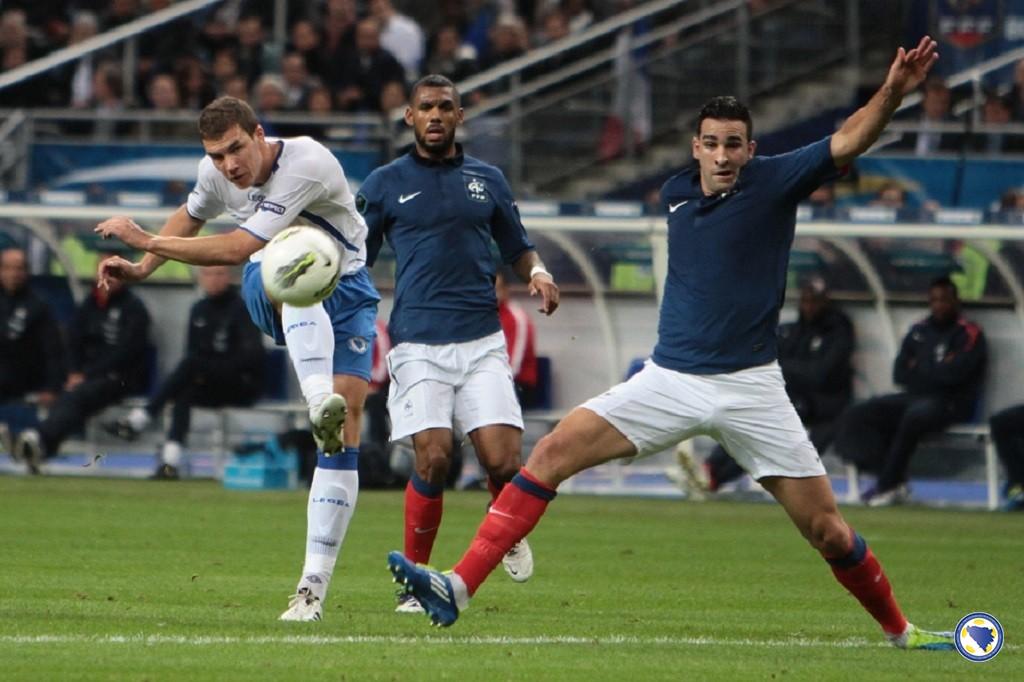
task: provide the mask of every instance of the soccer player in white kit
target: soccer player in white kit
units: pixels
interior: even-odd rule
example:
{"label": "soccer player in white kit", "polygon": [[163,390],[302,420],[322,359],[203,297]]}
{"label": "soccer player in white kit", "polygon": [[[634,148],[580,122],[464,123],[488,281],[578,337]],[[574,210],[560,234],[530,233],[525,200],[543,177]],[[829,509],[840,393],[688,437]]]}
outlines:
{"label": "soccer player in white kit", "polygon": [[926,37],[912,50],[899,49],[883,85],[867,104],[852,115],[835,134],[784,155],[756,158],[750,112],[733,97],[715,97],[701,109],[690,150],[698,166],[671,177],[660,192],[668,221],[669,265],[659,317],[658,344],[642,371],[572,411],[533,451],[524,467],[493,503],[469,548],[449,574],[416,565],[396,551],[387,557],[392,574],[415,596],[435,624],[451,626],[507,550],[536,526],[560,483],[577,472],[614,459],[655,453],[700,433],[713,436],[779,501],[799,531],[827,562],[838,582],[860,601],[893,645],[907,649],[953,649],[952,633],[929,633],[909,623],[896,601],[890,583],[870,547],[842,518],[820,459],[786,393],[776,354],[776,332],[799,201],[874,144],[904,96],[922,82],[937,58],[935,42]]}
{"label": "soccer player in white kit", "polygon": [[[280,345],[286,345],[310,413],[313,434],[318,446],[318,462],[308,500],[306,552],[302,578],[281,620],[317,621],[322,618],[322,604],[358,495],[358,454],[362,410],[370,376],[378,295],[366,270],[366,224],[355,208],[354,198],[339,161],[322,145],[308,137],[281,139],[266,137],[251,108],[241,100],[224,96],[209,104],[199,116],[199,131],[206,154],[199,166],[197,182],[186,203],[171,215],[156,236],[145,231],[127,216],[117,216],[100,223],[94,231],[148,253],[137,263],[114,257],[100,265],[100,279],[144,280],[168,258],[195,265],[232,265],[245,263],[242,294],[254,323]],[[342,276],[334,293],[320,304],[302,308],[271,302],[263,288],[259,265],[260,250],[277,232],[297,223],[321,228],[337,240],[342,258]],[[230,232],[208,236],[195,236],[207,221],[227,212],[240,226]]]}

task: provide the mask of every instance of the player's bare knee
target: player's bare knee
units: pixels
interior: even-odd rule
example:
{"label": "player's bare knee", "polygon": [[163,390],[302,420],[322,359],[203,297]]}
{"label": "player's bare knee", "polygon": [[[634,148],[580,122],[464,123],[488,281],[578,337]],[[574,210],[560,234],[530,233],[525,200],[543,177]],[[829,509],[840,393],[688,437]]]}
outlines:
{"label": "player's bare knee", "polygon": [[827,556],[841,556],[849,550],[850,542],[850,532],[848,527],[838,514],[826,513],[817,515],[812,519],[808,539],[815,548]]}
{"label": "player's bare knee", "polygon": [[530,455],[527,463],[530,471],[548,483],[556,485],[576,472],[578,468],[574,466],[571,460],[567,455],[570,445],[565,437],[557,432],[553,432],[540,439]]}
{"label": "player's bare knee", "polygon": [[421,452],[417,452],[417,458],[416,471],[418,476],[432,485],[443,485],[446,481],[450,466],[450,454],[445,452],[443,448],[435,445],[428,445]]}
{"label": "player's bare knee", "polygon": [[486,466],[489,479],[497,483],[507,483],[517,474],[520,468],[520,463],[518,453],[515,453],[499,463]]}

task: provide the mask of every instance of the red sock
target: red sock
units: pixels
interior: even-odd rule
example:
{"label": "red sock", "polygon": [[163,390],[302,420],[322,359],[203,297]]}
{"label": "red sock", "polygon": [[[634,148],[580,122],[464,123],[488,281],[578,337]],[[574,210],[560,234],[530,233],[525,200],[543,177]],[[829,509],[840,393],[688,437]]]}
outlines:
{"label": "red sock", "polygon": [[443,487],[433,486],[413,474],[405,488],[405,532],[404,555],[416,563],[428,563],[441,520],[443,509]]}
{"label": "red sock", "polygon": [[836,578],[862,605],[881,626],[886,633],[895,634],[902,634],[906,628],[907,621],[895,599],[891,586],[880,564],[871,550],[860,536],[851,530],[853,544],[846,556],[838,558],[825,558],[832,566],[832,571]]}
{"label": "red sock", "polygon": [[463,579],[471,597],[509,550],[533,529],[556,494],[555,490],[540,482],[523,468],[503,490],[491,506],[470,547],[453,570]]}

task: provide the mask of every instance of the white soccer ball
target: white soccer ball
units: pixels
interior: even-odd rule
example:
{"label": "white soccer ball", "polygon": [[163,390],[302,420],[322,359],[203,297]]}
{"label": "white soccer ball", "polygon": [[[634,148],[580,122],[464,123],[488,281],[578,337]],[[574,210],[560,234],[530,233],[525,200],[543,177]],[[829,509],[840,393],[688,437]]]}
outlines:
{"label": "white soccer ball", "polygon": [[330,296],[337,284],[341,274],[341,255],[336,241],[322,230],[313,227],[293,226],[278,233],[262,250],[261,273],[264,288],[272,300],[298,307],[312,306]]}

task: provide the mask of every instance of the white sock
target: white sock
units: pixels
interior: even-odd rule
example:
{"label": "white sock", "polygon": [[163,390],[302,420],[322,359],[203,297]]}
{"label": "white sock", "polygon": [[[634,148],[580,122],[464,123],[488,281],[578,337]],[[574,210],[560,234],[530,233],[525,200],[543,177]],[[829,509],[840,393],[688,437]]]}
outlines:
{"label": "white sock", "polygon": [[287,349],[298,378],[302,394],[311,410],[321,404],[325,398],[333,392],[333,371],[334,335],[331,321],[322,304],[308,307],[295,307],[283,304],[281,315]]}
{"label": "white sock", "polygon": [[449,578],[452,585],[454,595],[457,608],[461,612],[468,609],[470,599],[467,586],[461,577],[453,571],[444,574]]}
{"label": "white sock", "polygon": [[161,459],[163,464],[177,468],[179,467],[183,457],[183,449],[180,443],[173,441],[166,441],[163,445],[161,451]]}
{"label": "white sock", "polygon": [[127,420],[130,426],[136,431],[143,431],[149,426],[151,419],[146,410],[140,407],[135,407],[128,413]]}
{"label": "white sock", "polygon": [[315,595],[324,600],[344,537],[354,512],[358,495],[358,470],[341,470],[316,467],[314,474],[307,509],[307,541],[303,575],[298,588],[308,587]]}

